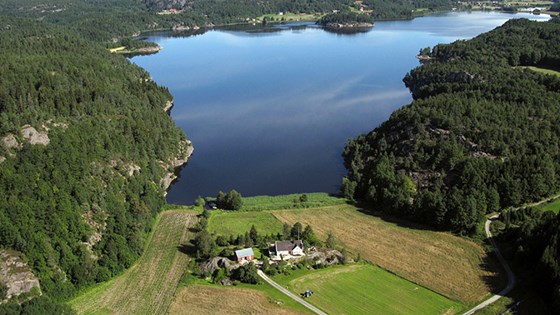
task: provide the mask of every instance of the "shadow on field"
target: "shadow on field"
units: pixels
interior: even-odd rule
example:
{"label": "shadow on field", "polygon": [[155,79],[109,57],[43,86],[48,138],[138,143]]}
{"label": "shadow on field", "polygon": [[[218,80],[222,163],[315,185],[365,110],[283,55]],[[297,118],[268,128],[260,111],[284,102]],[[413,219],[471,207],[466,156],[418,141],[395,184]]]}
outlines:
{"label": "shadow on field", "polygon": [[398,226],[411,229],[430,231],[441,231],[427,225],[415,222],[410,221],[405,219],[393,216],[378,210],[372,210],[373,206],[369,204],[360,203],[355,205],[358,211],[367,215],[370,215],[381,219],[384,221],[395,224]]}
{"label": "shadow on field", "polygon": [[[488,273],[488,275],[481,278],[491,293],[496,294],[506,287],[507,283],[507,277],[506,272],[501,265],[495,254],[493,250],[489,250],[487,255],[483,259],[479,265],[480,269]],[[486,248],[492,248],[491,244],[489,240],[485,238],[483,242]]]}
{"label": "shadow on field", "polygon": [[192,244],[189,242],[190,243],[185,243],[178,246],[177,247],[178,251],[189,256],[194,256],[196,253],[196,247]]}

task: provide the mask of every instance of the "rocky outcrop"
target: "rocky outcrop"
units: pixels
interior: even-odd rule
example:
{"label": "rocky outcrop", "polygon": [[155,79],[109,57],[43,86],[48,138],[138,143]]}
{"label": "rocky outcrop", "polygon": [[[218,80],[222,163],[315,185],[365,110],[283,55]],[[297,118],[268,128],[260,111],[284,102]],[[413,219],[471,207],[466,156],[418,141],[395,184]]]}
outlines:
{"label": "rocky outcrop", "polygon": [[167,112],[169,112],[174,105],[173,101],[172,100],[168,100],[170,101],[167,101],[164,107],[164,111]]}
{"label": "rocky outcrop", "polygon": [[167,195],[167,190],[171,184],[177,177],[175,173],[176,170],[187,163],[189,158],[193,154],[194,148],[191,141],[187,140],[183,140],[180,144],[180,149],[178,155],[174,158],[166,163],[161,162],[162,166],[166,169],[166,174],[161,181],[161,185],[164,191],[164,196]]}
{"label": "rocky outcrop", "polygon": [[24,125],[21,129],[21,134],[25,140],[27,140],[30,144],[35,145],[48,145],[50,142],[47,131],[42,128],[41,132],[38,131],[33,127],[29,125]]}
{"label": "rocky outcrop", "polygon": [[5,157],[1,156],[0,157],[0,164],[2,163],[7,159]]}
{"label": "rocky outcrop", "polygon": [[235,268],[234,263],[230,260],[227,258],[218,256],[210,259],[201,264],[202,271],[212,274],[216,271],[220,269],[226,269],[231,270]]}
{"label": "rocky outcrop", "polygon": [[105,211],[93,207],[93,209],[82,214],[84,221],[91,227],[92,231],[91,235],[89,235],[87,241],[83,243],[85,244],[90,253],[90,257],[94,260],[100,259],[93,251],[93,246],[102,240],[103,233],[105,230],[107,225],[106,221],[108,216]]}
{"label": "rocky outcrop", "polygon": [[328,23],[323,26],[330,29],[357,29],[370,28],[374,26],[374,24],[372,23],[364,23],[357,22],[353,23]]}
{"label": "rocky outcrop", "polygon": [[21,257],[21,253],[11,250],[4,249],[0,251],[0,282],[8,287],[8,290],[6,298],[7,300],[19,296],[19,295],[33,291],[40,295],[41,294],[39,281]]}
{"label": "rocky outcrop", "polygon": [[21,149],[22,145],[22,144],[19,143],[13,134],[9,134],[3,138],[2,141],[3,146],[7,149]]}

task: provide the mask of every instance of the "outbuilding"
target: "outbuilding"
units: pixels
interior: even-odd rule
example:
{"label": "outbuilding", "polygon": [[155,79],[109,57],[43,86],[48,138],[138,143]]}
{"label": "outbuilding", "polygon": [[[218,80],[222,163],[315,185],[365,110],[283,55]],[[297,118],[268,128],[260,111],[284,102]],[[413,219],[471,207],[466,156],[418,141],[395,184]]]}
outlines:
{"label": "outbuilding", "polygon": [[243,248],[245,249],[237,250],[235,251],[235,255],[237,259],[238,262],[246,261],[250,261],[254,259],[254,253],[252,248]]}

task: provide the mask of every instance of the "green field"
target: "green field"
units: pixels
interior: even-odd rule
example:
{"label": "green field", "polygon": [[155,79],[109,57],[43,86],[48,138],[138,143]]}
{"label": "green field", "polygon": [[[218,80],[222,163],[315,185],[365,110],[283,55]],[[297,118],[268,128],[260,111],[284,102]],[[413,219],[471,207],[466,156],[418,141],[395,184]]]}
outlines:
{"label": "green field", "polygon": [[556,71],[551,69],[542,68],[531,66],[524,66],[520,67],[517,68],[520,68],[529,69],[533,71],[545,74],[553,75],[558,76],[560,77],[560,71]]}
{"label": "green field", "polygon": [[345,204],[346,200],[345,199],[332,196],[326,193],[305,193],[307,200],[306,202],[298,202],[298,199],[304,194],[293,194],[277,196],[266,196],[244,197],[243,200],[243,205],[240,211],[251,211],[272,210],[296,208],[304,207],[305,208],[310,208],[334,205]]}
{"label": "green field", "polygon": [[309,273],[288,282],[289,289],[298,294],[308,289],[313,291],[314,295],[306,300],[331,314],[455,314],[464,309],[463,305],[427,289],[401,278],[378,267],[370,265],[349,265],[329,268]]}
{"label": "green field", "polygon": [[559,198],[543,204],[537,206],[537,208],[542,210],[545,211],[552,211],[557,214],[560,212],[560,198]]}
{"label": "green field", "polygon": [[189,238],[188,227],[194,225],[196,218],[196,213],[191,211],[166,211],[159,216],[154,230],[143,254],[136,265],[129,269],[121,275],[108,282],[103,283],[84,292],[69,303],[79,314],[161,314],[166,312],[172,301],[179,282],[188,264],[189,257],[178,250],[178,246]]}
{"label": "green field", "polygon": [[212,213],[208,223],[208,230],[216,235],[222,235],[227,237],[230,235],[236,236],[239,234],[243,234],[251,229],[251,226],[254,225],[260,234],[265,234],[282,232],[283,223],[281,222],[269,212],[260,212],[254,211],[250,212],[232,211],[228,211],[214,210]]}

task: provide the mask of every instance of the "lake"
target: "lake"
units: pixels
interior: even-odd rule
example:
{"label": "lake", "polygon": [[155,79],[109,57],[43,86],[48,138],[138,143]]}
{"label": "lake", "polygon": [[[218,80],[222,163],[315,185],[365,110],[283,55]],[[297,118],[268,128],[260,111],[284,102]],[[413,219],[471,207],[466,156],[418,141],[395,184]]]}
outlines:
{"label": "lake", "polygon": [[345,172],[341,155],[347,139],[370,131],[388,118],[393,111],[411,102],[412,98],[402,81],[406,73],[420,64],[415,57],[421,48],[473,37],[501,25],[509,19],[523,17],[538,20],[547,20],[548,16],[486,12],[453,12],[408,20],[379,22],[368,32],[346,35],[327,32],[308,22],[274,26],[259,30],[251,27],[218,29],[194,36],[179,36],[169,33],[148,34],[147,39],[164,47],[157,55],[133,57],[132,61],[147,70],[158,84],[168,87],[176,103],[170,114],[194,145],[195,152],[168,193],[168,202],[176,204],[192,204],[196,196],[216,196],[218,191],[238,190],[243,196],[312,192],[337,192]]}

